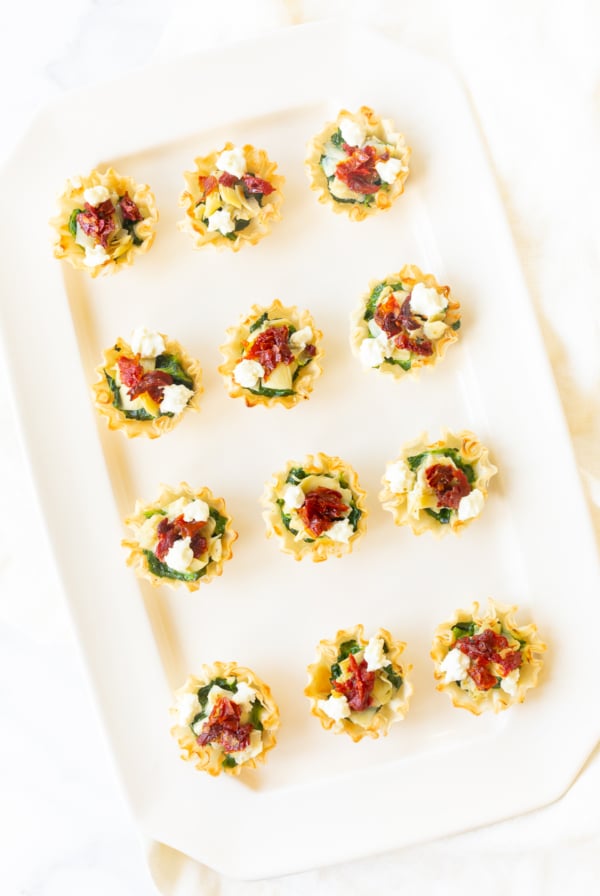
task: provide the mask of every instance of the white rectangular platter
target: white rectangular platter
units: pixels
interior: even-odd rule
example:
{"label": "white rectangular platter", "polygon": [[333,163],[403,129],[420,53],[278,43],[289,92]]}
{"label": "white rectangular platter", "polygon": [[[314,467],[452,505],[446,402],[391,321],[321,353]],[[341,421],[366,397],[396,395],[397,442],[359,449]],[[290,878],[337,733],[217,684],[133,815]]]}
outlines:
{"label": "white rectangular platter", "polygon": [[[464,95],[448,70],[373,33],[310,26],[139,72],[125,94],[115,85],[69,97],[39,119],[2,177],[3,215],[2,321],[6,356],[31,467],[81,644],[125,790],[142,833],[232,876],[258,878],[353,858],[491,822],[551,802],[567,789],[599,737],[595,685],[598,567],[593,537],[557,395],[494,182]],[[456,609],[490,597],[520,606],[523,623],[533,618],[550,646],[540,685],[524,703],[497,717],[472,717],[435,691],[429,652],[433,630]],[[209,778],[181,761],[168,729],[172,690],[204,662],[236,660],[269,682],[282,712],[279,741],[266,766],[237,780]],[[317,641],[359,621],[369,630],[384,626],[406,642],[416,690],[408,717],[383,739],[356,744],[324,731],[310,714],[303,690]],[[449,284],[464,308],[461,338],[438,368],[401,383],[361,370],[349,350],[349,316],[371,279],[397,271],[412,262]],[[376,500],[384,465],[424,429],[435,439],[442,427],[474,430],[499,468],[483,516],[459,538],[436,539],[395,528]],[[185,481],[224,496],[240,538],[222,576],[194,594],[141,584],[124,564],[122,519],[138,499],[153,500],[161,484]],[[205,369],[201,414],[188,416],[173,433],[153,442],[109,432],[91,407],[89,388],[103,349],[141,323],[179,339]],[[47,223],[66,177],[109,164],[154,188],[162,218],[153,250],[116,276],[93,281],[52,259]],[[290,460],[318,451],[339,455],[353,465],[368,496],[368,531],[352,555],[322,564],[296,563],[266,540],[258,502],[266,479]],[[177,230],[183,169],[227,140],[264,147],[286,177],[284,218],[260,245],[233,252],[194,251],[188,237]],[[395,121],[414,151],[406,192],[389,212],[357,225],[319,205],[302,170],[306,141],[340,110],[365,104]],[[253,304],[276,299],[310,309],[324,334],[324,372],[310,401],[290,411],[249,408],[229,398],[217,371],[224,332]]]}

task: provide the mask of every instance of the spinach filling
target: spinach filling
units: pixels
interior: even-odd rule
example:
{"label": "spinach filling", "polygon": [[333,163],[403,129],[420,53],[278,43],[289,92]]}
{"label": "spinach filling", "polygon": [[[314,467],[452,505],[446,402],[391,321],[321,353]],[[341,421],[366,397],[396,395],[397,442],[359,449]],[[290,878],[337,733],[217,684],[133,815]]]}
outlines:
{"label": "spinach filling", "polygon": [[[172,376],[174,385],[183,385],[192,390],[194,386],[193,380],[185,371],[177,357],[169,353],[162,353],[155,358],[155,369],[163,370]],[[113,405],[128,419],[147,421],[157,419],[145,409],[141,408],[133,410],[123,408],[119,386],[116,381],[108,372],[104,370],[106,381],[113,395]],[[158,416],[174,416],[173,412],[164,412]]]}
{"label": "spinach filling", "polygon": [[[357,506],[353,495],[350,501],[350,511],[347,517],[343,518],[348,520],[354,531],[356,531],[362,512]],[[307,473],[301,468],[297,467],[290,470],[286,479],[286,484],[298,485],[300,481],[311,475],[317,475]],[[284,503],[283,499],[277,499],[276,503],[278,504],[282,521],[284,525],[292,534],[297,535],[298,531],[291,526],[291,516],[284,511],[283,507]],[[349,485],[344,479],[340,479],[339,484],[341,488],[350,490]],[[304,541],[308,543],[312,543],[317,539],[311,538],[305,538]],[[319,474],[336,480],[332,474],[325,473]],[[327,532],[322,534],[326,536]]]}
{"label": "spinach filling", "polygon": [[[342,199],[335,196],[331,191],[331,183],[335,178],[335,174],[327,177],[328,185],[330,194],[333,200],[339,203],[352,204],[361,204],[367,206],[371,206],[375,200],[375,194],[367,194],[361,199],[356,199],[352,198],[346,199]],[[338,148],[343,149],[344,141],[339,127],[329,138],[332,144]],[[384,185],[379,177],[377,185],[381,189],[387,186],[389,190],[389,185]],[[324,156],[322,155],[320,161],[321,167]]]}
{"label": "spinach filling", "polygon": [[242,231],[249,226],[251,220],[238,219],[235,223],[234,231],[232,231],[224,235],[228,240],[234,241],[237,237],[238,232]]}
{"label": "spinach filling", "polygon": [[[390,284],[383,281],[374,288],[368,300],[363,318],[367,322],[373,319],[376,312],[379,299],[384,289],[389,285],[393,292],[400,291],[406,291],[402,282]],[[412,365],[412,358],[404,359],[403,360],[386,357],[384,363],[394,364],[406,371],[410,370]]]}
{"label": "spinach filling", "polygon": [[446,507],[442,507],[439,511],[436,511],[431,508],[424,508],[426,513],[434,518],[441,524],[450,524],[452,510]]}
{"label": "spinach filling", "polygon": [[107,371],[104,370],[106,381],[113,395],[113,406],[120,410],[127,419],[142,420],[146,421],[156,419],[143,408],[135,410],[127,410],[122,408],[120,391],[115,379],[109,375]]}
{"label": "spinach filling", "polygon": [[164,563],[160,561],[152,551],[145,549],[143,552],[146,558],[149,570],[158,577],[165,578],[174,579],[182,581],[196,581],[207,573],[207,567],[191,572],[182,572],[172,569]]}
{"label": "spinach filling", "polygon": [[[345,661],[349,655],[358,653],[365,648],[355,640],[349,640],[341,644],[339,650],[336,662],[331,667],[331,674],[330,679],[333,681],[340,677],[342,673],[341,663]],[[401,675],[394,670],[391,663],[383,667],[379,670],[384,674],[394,689],[399,689],[403,683],[403,679]],[[384,643],[384,652],[388,653],[389,649]]]}
{"label": "spinach filling", "polygon": [[476,476],[473,466],[462,460],[459,450],[454,448],[439,448],[423,452],[406,459],[409,466],[412,472],[416,472],[427,455],[438,455],[447,457],[451,459],[456,467],[462,471],[471,486],[475,482]]}
{"label": "spinach filling", "polygon": [[457,641],[460,637],[472,637],[475,632],[476,626],[474,622],[459,622],[452,627],[452,633]]}
{"label": "spinach filling", "polygon": [[[231,680],[220,677],[216,677],[207,684],[199,689],[197,693],[197,698],[201,708],[201,712],[195,715],[190,724],[190,728],[194,734],[198,733],[195,729],[196,724],[208,718],[206,706],[211,689],[215,686],[232,693],[237,693],[238,688],[236,679]],[[257,698],[252,703],[248,721],[254,730],[263,731],[264,727],[260,719],[264,707]],[[222,763],[223,767],[230,768],[237,765],[237,760],[232,755],[226,754]]]}
{"label": "spinach filling", "polygon": [[83,209],[76,208],[72,212],[69,218],[68,227],[69,231],[74,238],[76,237],[77,229],[77,216],[82,213]]}

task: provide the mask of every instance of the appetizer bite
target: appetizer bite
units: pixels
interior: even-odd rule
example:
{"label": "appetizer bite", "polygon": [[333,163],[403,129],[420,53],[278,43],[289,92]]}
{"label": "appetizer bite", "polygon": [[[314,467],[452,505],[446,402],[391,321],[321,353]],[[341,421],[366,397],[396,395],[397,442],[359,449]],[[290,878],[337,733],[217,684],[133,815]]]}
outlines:
{"label": "appetizer bite", "polygon": [[232,546],[237,537],[227,512],[223,499],[214,497],[207,487],[194,492],[186,482],[175,489],[164,485],[158,499],[150,505],[137,501],[134,514],[124,522],[133,532],[132,538],[121,543],[131,551],[126,561],[140,578],[146,579],[156,586],[165,584],[175,588],[182,582],[189,591],[197,591],[202,583],[208,584],[214,577],[222,574],[224,562],[232,557]]}
{"label": "appetizer bite", "polygon": [[385,509],[392,513],[396,526],[409,525],[417,536],[428,530],[437,535],[446,534],[449,530],[459,532],[480,515],[485,503],[489,481],[498,470],[489,460],[488,451],[470,431],[462,431],[456,434],[444,430],[440,441],[429,443],[427,434],[404,446],[398,458],[387,464],[379,497]]}
{"label": "appetizer bite", "polygon": [[195,159],[195,169],[184,173],[187,189],[180,195],[180,204],[185,210],[185,219],[179,223],[180,229],[190,234],[197,249],[209,243],[219,247],[227,247],[237,251],[245,244],[255,244],[270,232],[271,222],[281,219],[282,189],[284,178],[276,173],[277,165],[270,161],[266,153],[249,145],[237,147],[228,141],[222,149]]}
{"label": "appetizer bite", "polygon": [[408,164],[411,151],[406,144],[404,136],[396,131],[392,121],[379,118],[368,106],[363,106],[355,114],[342,109],[334,122],[327,123],[322,131],[309,142],[306,167],[312,189],[316,191],[320,202],[327,204],[337,213],[347,214],[352,220],[358,221],[389,207],[402,192],[409,172]]}
{"label": "appetizer bite", "polygon": [[400,379],[408,372],[426,366],[432,366],[443,357],[448,346],[457,340],[461,324],[459,303],[450,299],[450,287],[439,285],[432,274],[423,274],[416,265],[405,265],[400,272],[388,275],[385,279],[371,281],[368,292],[351,318],[351,348],[365,368],[375,368]]}
{"label": "appetizer bite", "polygon": [[117,271],[125,265],[132,264],[136,255],[147,252],[153,243],[158,216],[155,198],[148,185],[139,185],[132,178],[123,176],[110,168],[103,173],[94,169],[87,177],[75,177],[68,180],[64,192],[59,198],[59,214],[50,222],[55,231],[54,255],[69,262],[74,268],[87,271],[92,277]]}
{"label": "appetizer bite", "polygon": [[171,732],[178,742],[182,759],[194,762],[196,768],[217,777],[222,771],[235,776],[244,768],[256,768],[258,762],[265,762],[267,752],[276,745],[275,733],[279,726],[279,711],[268,686],[250,670],[232,663],[217,663],[202,666],[199,676],[191,676],[175,694],[176,702],[170,713],[176,718]]}
{"label": "appetizer bite", "polygon": [[303,462],[289,461],[284,471],[275,475],[266,485],[262,500],[267,537],[277,536],[282,552],[292,554],[298,561],[309,555],[314,562],[321,562],[332,556],[340,557],[351,552],[354,544],[366,530],[367,512],[363,503],[365,492],[360,488],[357,476],[353,468],[339,458],[320,454],[307,456]]}
{"label": "appetizer bite", "polygon": [[318,718],[325,729],[347,734],[356,742],[368,735],[373,738],[388,734],[391,724],[405,718],[413,688],[405,675],[413,667],[401,665],[400,658],[406,646],[404,642],[395,641],[387,630],[381,628],[368,640],[363,637],[363,625],[358,625],[352,629],[339,631],[334,640],[322,640],[317,647],[317,661],[308,667],[309,683],[304,692],[310,700],[312,714]]}
{"label": "appetizer bite", "polygon": [[132,332],[128,343],[120,337],[112,347],[104,351],[103,363],[96,370],[100,379],[92,386],[96,408],[107,418],[109,430],[122,430],[129,438],[144,435],[150,438],[156,438],[174,428],[188,409],[198,410],[202,390],[202,372],[199,363],[189,357],[179,343],[163,334],[140,327]]}
{"label": "appetizer bite", "polygon": [[536,624],[518,627],[512,615],[519,610],[516,606],[506,607],[489,599],[487,612],[480,612],[478,603],[474,602],[471,611],[457,610],[452,620],[439,626],[435,633],[431,654],[435,666],[434,673],[437,689],[448,693],[454,706],[466,709],[476,715],[490,709],[497,713],[516,703],[524,701],[527,690],[536,686],[542,663],[540,655],[548,648],[537,636]]}
{"label": "appetizer bite", "polygon": [[238,325],[227,330],[228,341],[219,349],[226,360],[219,368],[231,396],[244,398],[248,408],[256,405],[293,407],[303,399],[308,399],[316,379],[321,373],[319,362],[323,354],[320,344],[322,333],[317,329],[309,312],[284,306],[277,299],[267,308],[255,305]]}

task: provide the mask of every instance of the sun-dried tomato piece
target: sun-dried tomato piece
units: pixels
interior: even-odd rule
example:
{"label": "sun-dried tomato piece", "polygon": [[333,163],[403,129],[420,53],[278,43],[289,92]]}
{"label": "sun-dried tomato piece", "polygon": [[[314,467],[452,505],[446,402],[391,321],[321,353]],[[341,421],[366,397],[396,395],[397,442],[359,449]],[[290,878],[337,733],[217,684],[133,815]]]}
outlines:
{"label": "sun-dried tomato piece", "polygon": [[160,404],[164,397],[164,391],[165,387],[173,383],[173,377],[165,371],[159,370],[155,370],[144,373],[140,381],[134,387],[129,390],[129,395],[132,400],[146,391],[156,403]]}
{"label": "sun-dried tomato piece", "polygon": [[129,197],[128,192],[126,192],[119,200],[119,204],[124,219],[134,222],[137,222],[143,219],[143,217],[136,203]]}
{"label": "sun-dried tomato piece", "polygon": [[241,706],[226,697],[219,697],[215,703],[208,720],[197,739],[198,745],[205,745],[211,743],[218,745],[227,753],[245,749],[249,744],[252,724],[240,724],[241,712]]}
{"label": "sun-dried tomato piece", "polygon": [[466,476],[463,471],[449,464],[435,464],[425,469],[425,476],[428,484],[437,494],[437,506],[449,508],[456,510],[459,506],[460,500],[471,492],[471,487]]}
{"label": "sun-dried tomato piece", "polygon": [[386,299],[377,306],[374,317],[375,323],[385,332],[388,337],[392,337],[402,332],[403,326],[401,313],[401,309],[392,292]]}
{"label": "sun-dried tomato piece", "polygon": [[416,319],[413,314],[410,302],[410,294],[404,301],[400,309],[400,319],[405,330],[409,331],[419,329],[423,323]]}
{"label": "sun-dried tomato piece", "polygon": [[375,194],[380,188],[381,182],[375,167],[378,157],[376,149],[369,145],[361,149],[348,147],[352,154],[347,158],[336,165],[336,176],[354,192],[362,194]]}
{"label": "sun-dried tomato piece", "polygon": [[190,547],[196,559],[205,553],[208,543],[207,539],[199,533],[206,524],[206,521],[185,521],[182,515],[173,520],[164,517],[157,526],[157,533],[159,537],[155,550],[155,554],[159,560],[163,561],[168,552],[175,542],[186,537],[190,537]]}
{"label": "sun-dried tomato piece", "polygon": [[121,383],[129,389],[134,388],[142,378],[144,371],[139,361],[141,355],[136,355],[135,358],[124,356],[120,356],[117,362],[119,370],[119,375]]}
{"label": "sun-dried tomato piece", "polygon": [[275,187],[267,181],[261,178],[248,174],[244,174],[242,178],[246,191],[251,194],[256,194],[269,195],[275,191]]}
{"label": "sun-dried tomato piece", "polygon": [[205,198],[216,189],[218,188],[218,183],[217,178],[212,175],[204,176],[199,174],[199,184],[204,198]]}
{"label": "sun-dried tomato piece", "polygon": [[298,511],[299,515],[308,531],[316,537],[318,537],[331,527],[335,521],[343,518],[350,508],[343,503],[341,493],[333,489],[319,487],[306,494],[304,503]]}
{"label": "sun-dried tomato piece", "polygon": [[95,207],[85,202],[83,211],[78,214],[76,220],[81,230],[87,235],[95,239],[98,244],[106,248],[110,234],[116,230],[116,224],[113,215],[115,209],[111,200],[107,199]]}
{"label": "sun-dried tomato piece", "polygon": [[290,365],[295,359],[288,342],[289,338],[289,328],[285,325],[270,327],[258,335],[246,353],[246,358],[255,360],[261,364],[265,371],[264,379],[267,380],[272,371],[281,363]]}
{"label": "sun-dried tomato piece", "polygon": [[355,656],[350,653],[348,665],[349,676],[344,682],[333,678],[332,683],[334,689],[345,696],[352,711],[363,711],[371,705],[373,688],[376,676],[375,672],[367,672],[367,663],[364,659],[357,663]]}
{"label": "sun-dried tomato piece", "polygon": [[433,346],[430,340],[424,337],[419,336],[414,338],[410,337],[406,332],[401,332],[395,339],[395,344],[397,348],[410,351],[418,355],[425,356],[431,356],[433,352]]}
{"label": "sun-dried tomato piece", "polygon": [[498,664],[502,671],[503,675],[507,675],[514,670],[521,666],[523,659],[520,650],[516,650],[507,654],[498,661]]}
{"label": "sun-dried tomato piece", "polygon": [[496,685],[497,681],[497,677],[489,671],[485,665],[474,665],[472,664],[467,671],[469,675],[473,680],[479,690],[488,690]]}
{"label": "sun-dried tomato piece", "polygon": [[237,176],[236,176],[228,172],[223,172],[220,176],[218,182],[223,185],[227,187],[232,187],[241,181]]}
{"label": "sun-dried tomato piece", "polygon": [[159,539],[154,551],[157,558],[162,562],[175,542],[181,538],[177,527],[168,518],[164,518],[158,523],[157,532]]}
{"label": "sun-dried tomato piece", "polygon": [[304,347],[303,351],[306,355],[310,357],[314,357],[316,353],[316,346],[312,344],[308,344]]}

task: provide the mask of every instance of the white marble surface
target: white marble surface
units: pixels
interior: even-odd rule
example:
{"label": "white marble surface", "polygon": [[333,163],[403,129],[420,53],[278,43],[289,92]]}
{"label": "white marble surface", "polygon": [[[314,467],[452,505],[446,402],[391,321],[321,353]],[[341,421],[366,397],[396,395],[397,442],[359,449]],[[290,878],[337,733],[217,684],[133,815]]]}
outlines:
{"label": "white marble surface", "polygon": [[[368,5],[351,0],[200,3],[151,0],[30,0],[6,10],[0,35],[0,160],[11,152],[38,107],[67,89],[97,82],[151,60],[258,33],[266,36],[279,26],[326,17],[347,17],[381,26],[407,44],[449,61],[464,78],[489,148],[559,388],[600,541],[600,349],[600,232],[598,221],[600,134],[600,8],[597,4],[507,0],[501,3],[372,0]],[[8,896],[144,896],[154,892],[133,823],[120,794],[57,583],[14,425],[5,409],[0,434],[4,512],[0,518],[0,708],[0,891]],[[265,883],[243,884],[224,880],[207,871],[184,875],[174,884],[173,865],[152,865],[165,894],[365,893],[382,887],[413,893],[464,893],[474,884],[489,895],[587,892],[600,872],[600,758],[596,755],[561,802],[523,818],[372,860]],[[6,377],[0,378],[0,401],[8,407]],[[22,572],[34,563],[37,569],[34,587]]]}

